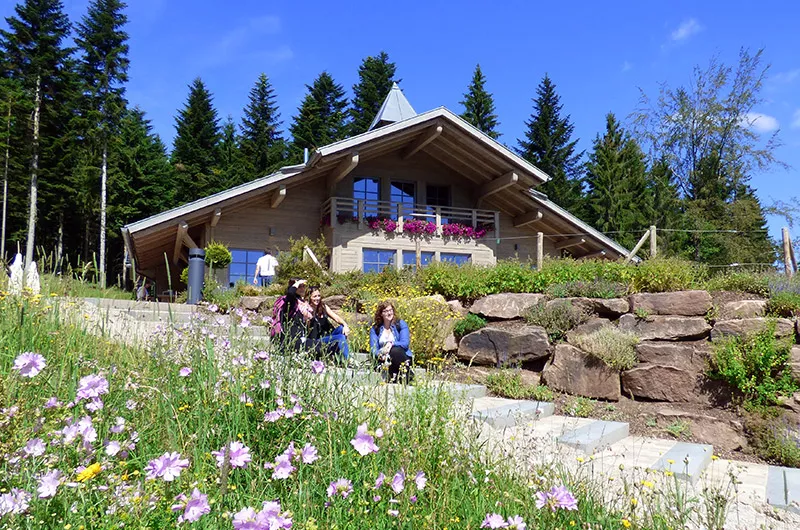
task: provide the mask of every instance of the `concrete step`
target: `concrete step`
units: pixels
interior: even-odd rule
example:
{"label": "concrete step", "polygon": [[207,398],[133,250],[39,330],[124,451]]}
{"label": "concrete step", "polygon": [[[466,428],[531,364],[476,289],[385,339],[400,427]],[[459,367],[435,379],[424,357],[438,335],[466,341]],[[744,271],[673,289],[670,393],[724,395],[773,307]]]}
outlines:
{"label": "concrete step", "polygon": [[775,466],[769,466],[766,491],[766,500],[770,505],[788,510],[800,514],[800,469]]}
{"label": "concrete step", "polygon": [[559,443],[583,452],[587,454],[592,454],[597,450],[611,445],[629,436],[629,424],[620,422],[597,420],[588,424],[566,433],[558,437]]}
{"label": "concrete step", "polygon": [[96,306],[105,309],[120,309],[125,310],[129,309],[146,310],[157,312],[171,312],[175,313],[182,312],[191,313],[198,310],[200,306],[185,304],[158,302],[149,302],[132,300],[116,299],[94,298],[84,298],[83,300]]}
{"label": "concrete step", "polygon": [[712,445],[681,442],[677,442],[673,447],[664,454],[661,457],[652,467],[656,471],[671,471],[677,477],[695,484],[702,474],[712,461],[713,449]]}
{"label": "concrete step", "polygon": [[495,428],[502,428],[515,426],[519,422],[533,421],[553,415],[555,408],[553,403],[533,401],[518,400],[490,397],[483,397],[474,400],[471,416],[476,420],[485,422]]}

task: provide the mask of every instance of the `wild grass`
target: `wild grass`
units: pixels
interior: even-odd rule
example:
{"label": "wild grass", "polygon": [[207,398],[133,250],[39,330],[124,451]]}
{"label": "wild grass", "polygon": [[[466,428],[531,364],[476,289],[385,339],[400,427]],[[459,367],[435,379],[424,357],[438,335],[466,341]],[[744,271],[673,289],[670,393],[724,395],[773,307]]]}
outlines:
{"label": "wild grass", "polygon": [[634,348],[640,341],[636,334],[620,330],[612,326],[605,326],[589,334],[577,335],[572,339],[579,348],[601,360],[610,367],[619,370],[627,370],[632,368],[639,362]]}

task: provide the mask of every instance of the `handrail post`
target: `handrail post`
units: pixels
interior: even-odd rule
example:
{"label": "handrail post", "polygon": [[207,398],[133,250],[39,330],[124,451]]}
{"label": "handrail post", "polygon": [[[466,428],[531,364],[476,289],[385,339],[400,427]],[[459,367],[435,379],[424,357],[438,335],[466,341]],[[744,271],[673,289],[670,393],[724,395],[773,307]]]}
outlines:
{"label": "handrail post", "polygon": [[475,230],[477,227],[477,210],[473,209],[472,212],[472,226]]}
{"label": "handrail post", "polygon": [[500,229],[499,231],[500,223],[500,216],[499,212],[495,211],[494,214],[494,228],[496,243],[499,244],[500,236]]}
{"label": "handrail post", "polygon": [[357,202],[358,227],[360,229],[362,229],[364,224],[365,211],[364,208],[364,200],[360,198]]}
{"label": "handrail post", "polygon": [[436,233],[441,236],[442,231],[441,206],[436,206],[435,209],[435,213]]}
{"label": "handrail post", "polygon": [[402,234],[403,228],[403,203],[399,201],[396,205],[397,226],[396,231]]}
{"label": "handrail post", "polygon": [[331,197],[329,202],[330,210],[331,222],[331,226],[338,226],[338,216],[337,201],[336,197]]}

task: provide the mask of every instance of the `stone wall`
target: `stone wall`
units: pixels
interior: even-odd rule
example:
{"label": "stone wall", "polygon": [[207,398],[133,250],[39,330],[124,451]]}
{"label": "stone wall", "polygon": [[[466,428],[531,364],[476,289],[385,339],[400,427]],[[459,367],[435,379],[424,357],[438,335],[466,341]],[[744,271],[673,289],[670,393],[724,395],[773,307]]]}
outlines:
{"label": "stone wall", "polygon": [[[665,293],[644,293],[613,299],[567,298],[547,301],[542,294],[500,294],[487,296],[476,301],[468,310],[489,320],[487,327],[463,337],[459,344],[457,355],[463,362],[481,365],[518,366],[532,360],[546,360],[541,379],[550,387],[571,394],[616,401],[622,395],[638,399],[672,402],[717,403],[730,399],[731,391],[722,383],[708,379],[706,375],[712,344],[724,338],[758,332],[774,321],[776,337],[789,337],[797,344],[800,331],[798,320],[764,317],[766,301],[757,299],[729,301],[714,308],[711,293],[699,290]],[[574,345],[576,335],[594,332],[602,326],[614,326],[634,333],[641,339],[635,350],[639,361],[633,369],[618,372]],[[527,307],[543,302],[547,304],[571,304],[583,308],[594,317],[567,333],[565,343],[551,344],[543,328],[526,324],[521,320]],[[791,370],[800,379],[800,345],[792,349]]]}

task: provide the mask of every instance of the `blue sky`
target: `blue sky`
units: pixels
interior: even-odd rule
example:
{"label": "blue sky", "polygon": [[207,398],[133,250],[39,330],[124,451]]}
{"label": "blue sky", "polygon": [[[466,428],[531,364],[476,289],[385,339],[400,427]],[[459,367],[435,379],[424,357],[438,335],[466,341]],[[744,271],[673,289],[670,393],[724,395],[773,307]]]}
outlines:
{"label": "blue sky", "polygon": [[[565,111],[571,115],[581,148],[588,150],[595,135],[604,128],[604,115],[611,110],[624,119],[637,105],[640,89],[654,96],[661,81],[674,86],[688,82],[694,65],[707,65],[712,55],[733,64],[741,47],[765,48],[765,59],[771,66],[756,126],[766,136],[779,127],[782,143],[777,156],[793,168],[754,175],[752,182],[764,204],[800,195],[800,44],[800,3],[783,0],[672,1],[668,2],[536,2],[528,0],[442,2],[437,0],[396,2],[248,0],[129,0],[131,63],[128,99],[146,110],[157,131],[171,146],[176,111],[184,105],[191,79],[201,76],[213,94],[221,118],[230,114],[238,122],[249,91],[260,72],[266,72],[275,87],[286,128],[305,92],[305,85],[326,69],[350,92],[361,60],[384,49],[397,64],[402,88],[417,112],[444,105],[460,113],[461,99],[476,63],[480,63],[495,97],[503,142],[514,146],[530,114],[537,84],[547,72],[557,85]],[[88,0],[64,0],[70,17],[75,21],[84,14]],[[771,235],[776,236],[784,221],[770,218]],[[0,0],[4,15],[9,15],[14,1]],[[800,225],[792,233],[800,238]]]}

